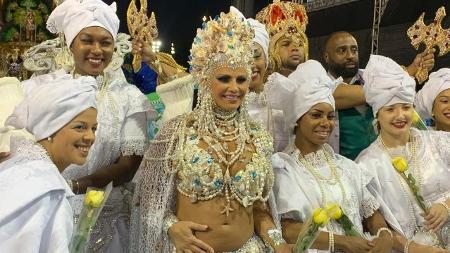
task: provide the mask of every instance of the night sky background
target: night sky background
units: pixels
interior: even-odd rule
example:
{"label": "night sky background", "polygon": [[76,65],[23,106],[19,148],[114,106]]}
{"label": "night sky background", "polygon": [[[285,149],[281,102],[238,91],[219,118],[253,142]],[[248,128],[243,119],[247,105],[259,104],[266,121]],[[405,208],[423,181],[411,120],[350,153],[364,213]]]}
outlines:
{"label": "night sky background", "polygon": [[[159,31],[159,38],[163,43],[160,51],[170,53],[170,43],[174,43],[176,53],[174,57],[178,63],[187,67],[187,61],[192,41],[196,33],[196,29],[201,26],[203,16],[216,16],[222,11],[227,11],[234,0],[148,0],[149,11],[155,12]],[[307,29],[307,35],[310,40],[310,58],[321,60],[322,49],[325,38],[332,32],[343,30],[349,31],[357,38],[360,49],[360,66],[364,67],[370,54],[371,36],[371,29],[373,20],[374,0],[362,0],[308,13],[309,21]],[[426,12],[425,19],[429,20],[434,18],[435,12],[440,6],[446,6],[447,16],[442,24],[444,28],[450,27],[450,0],[390,0],[382,19],[380,37],[379,53],[392,58],[402,64],[409,64],[417,53],[412,47],[406,35],[406,29],[419,17],[422,12]],[[118,14],[121,21],[120,31],[128,33],[126,25],[126,11],[130,0],[116,0],[118,7]],[[247,10],[247,16],[254,17],[256,13],[273,1],[271,0],[254,0],[254,5]],[[436,68],[450,66],[450,53],[437,59]],[[109,4],[112,0],[103,0]]]}

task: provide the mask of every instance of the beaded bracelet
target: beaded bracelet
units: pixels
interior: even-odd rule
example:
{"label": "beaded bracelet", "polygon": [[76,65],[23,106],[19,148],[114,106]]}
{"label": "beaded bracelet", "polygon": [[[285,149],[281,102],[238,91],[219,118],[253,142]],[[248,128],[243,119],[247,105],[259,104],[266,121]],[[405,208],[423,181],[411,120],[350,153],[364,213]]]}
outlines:
{"label": "beaded bracelet", "polygon": [[278,229],[270,229],[267,231],[269,238],[273,241],[273,245],[276,246],[283,244],[287,243],[286,242],[283,238],[282,236],[282,232]]}
{"label": "beaded bracelet", "polygon": [[409,248],[411,244],[413,241],[411,240],[409,240],[405,243],[403,252],[405,253],[409,253]]}
{"label": "beaded bracelet", "polygon": [[328,233],[329,237],[329,250],[330,252],[334,252],[335,245],[334,234],[335,233],[330,232]]}
{"label": "beaded bracelet", "polygon": [[379,228],[377,232],[377,235],[375,236],[380,237],[381,232],[385,231],[389,233],[392,239],[393,236],[392,231],[385,227],[381,227],[383,228]]}
{"label": "beaded bracelet", "polygon": [[172,213],[170,213],[170,214],[163,218],[163,224],[162,228],[164,232],[168,234],[169,229],[176,223],[180,220]]}

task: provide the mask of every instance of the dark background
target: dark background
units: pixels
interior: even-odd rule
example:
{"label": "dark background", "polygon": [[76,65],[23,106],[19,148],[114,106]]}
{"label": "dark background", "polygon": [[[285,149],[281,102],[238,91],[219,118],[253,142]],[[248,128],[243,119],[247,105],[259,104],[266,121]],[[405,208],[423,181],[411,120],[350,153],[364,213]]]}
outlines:
{"label": "dark background", "polygon": [[[228,11],[230,5],[237,1],[229,0],[148,0],[149,11],[155,11],[159,32],[159,37],[163,44],[160,51],[170,52],[170,43],[174,43],[176,51],[175,60],[186,67],[190,48],[197,29],[201,24],[203,16],[214,16],[223,11]],[[335,31],[345,30],[351,32],[358,40],[360,51],[360,67],[363,68],[366,64],[370,54],[374,4],[374,0],[361,0],[312,12],[308,11],[309,21],[307,30],[310,46],[310,58],[322,61],[322,49],[325,38],[331,33]],[[445,6],[448,13],[443,22],[443,28],[450,28],[450,0],[390,0],[382,18],[379,40],[379,54],[387,56],[392,58],[401,64],[407,65],[412,62],[416,53],[405,32],[419,16],[422,12],[426,12],[425,19],[427,24],[434,18],[436,10],[441,6]],[[245,14],[252,17],[265,6],[272,2],[272,0],[247,0],[245,4]],[[118,14],[121,21],[121,32],[127,32],[126,23],[126,12],[129,2],[128,0],[118,0]],[[450,67],[450,53],[436,59],[436,68]],[[108,0],[104,2],[113,2]]]}

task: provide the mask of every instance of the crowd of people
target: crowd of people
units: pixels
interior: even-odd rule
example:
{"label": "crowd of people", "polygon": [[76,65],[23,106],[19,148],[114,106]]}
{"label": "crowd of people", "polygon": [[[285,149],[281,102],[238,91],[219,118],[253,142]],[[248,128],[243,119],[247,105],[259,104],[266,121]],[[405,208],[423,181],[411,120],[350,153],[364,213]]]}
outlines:
{"label": "crowd of people", "polygon": [[[434,50],[418,53],[409,66],[402,66],[387,57],[372,54],[365,69],[359,69],[358,42],[349,32],[337,31],[328,37],[324,46],[323,64],[308,57],[309,42],[306,33],[308,18],[304,5],[292,2],[274,1],[258,13],[255,19],[247,18],[234,7],[205,22],[197,31],[190,52],[188,73],[171,59],[153,52],[148,42],[133,40],[133,54],[142,57],[142,63],[158,75],[157,88],[166,109],[162,113],[135,85],[129,84],[121,68],[110,68],[120,25],[115,5],[108,5],[100,0],[66,0],[54,9],[47,21],[48,31],[63,35],[73,66],[37,76],[20,83],[10,78],[0,78],[1,97],[15,97],[8,100],[0,135],[0,252],[68,252],[88,187],[103,188],[112,181],[114,186],[91,233],[86,252],[146,252],[183,253],[222,252],[226,253],[293,252],[299,236],[316,215],[317,208],[338,207],[352,225],[352,234],[345,224],[332,219],[322,228],[307,252],[367,252],[444,253],[450,251],[450,68],[434,69]],[[421,67],[433,72],[417,94],[415,74]],[[426,129],[417,127],[421,117],[434,123]],[[151,125],[156,135],[148,134]]]}

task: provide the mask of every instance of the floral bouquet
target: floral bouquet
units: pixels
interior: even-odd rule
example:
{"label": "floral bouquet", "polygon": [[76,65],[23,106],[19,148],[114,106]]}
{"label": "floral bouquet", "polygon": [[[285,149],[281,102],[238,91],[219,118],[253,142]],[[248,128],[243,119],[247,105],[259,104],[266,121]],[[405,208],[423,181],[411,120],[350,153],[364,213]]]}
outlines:
{"label": "floral bouquet", "polygon": [[421,118],[415,109],[414,111],[413,109],[412,125],[416,128],[420,130],[428,130],[428,129],[425,123]]}
{"label": "floral bouquet", "polygon": [[105,190],[95,190],[91,188],[88,188],[84,201],[83,208],[80,214],[79,219],[70,244],[69,247],[69,253],[85,253],[90,237],[90,233],[95,224],[112,189],[112,182],[106,186]]}
{"label": "floral bouquet", "polygon": [[335,219],[341,218],[342,214],[342,210],[336,204],[327,205],[325,208],[318,208],[314,210],[312,218],[305,222],[303,226],[302,230],[299,234],[297,241],[294,247],[294,253],[302,253],[307,251],[311,246],[320,233],[319,228],[325,226],[329,222],[330,218]]}

